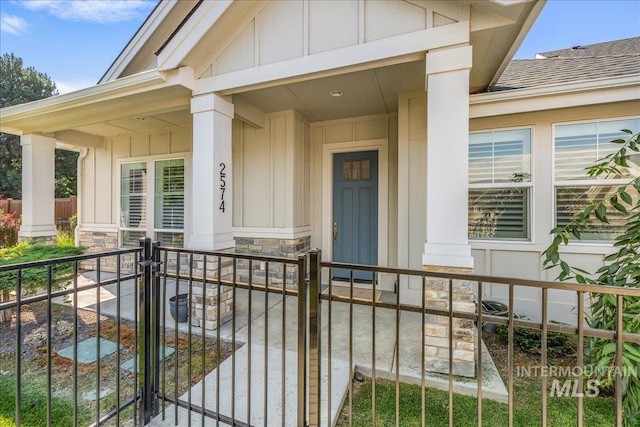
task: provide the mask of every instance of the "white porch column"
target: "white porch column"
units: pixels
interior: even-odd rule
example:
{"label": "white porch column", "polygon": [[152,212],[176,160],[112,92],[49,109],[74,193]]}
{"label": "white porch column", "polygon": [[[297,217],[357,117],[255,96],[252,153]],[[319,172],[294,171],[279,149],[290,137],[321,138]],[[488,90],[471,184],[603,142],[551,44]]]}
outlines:
{"label": "white porch column", "polygon": [[193,116],[193,148],[192,185],[191,232],[188,245],[191,249],[213,250],[226,249],[234,246],[232,230],[232,120],[234,113],[233,104],[219,96],[210,93],[194,97],[191,102],[191,112]]}
{"label": "white porch column", "polygon": [[468,151],[469,113],[469,74],[472,63],[472,46],[464,46],[427,53],[426,61],[427,97],[427,199],[426,240],[423,256],[423,264],[427,270],[436,270],[449,269],[462,270],[473,269],[473,260],[467,234],[468,218]]}
{"label": "white porch column", "polygon": [[55,153],[56,139],[33,134],[21,136],[22,156],[22,223],[19,233],[20,240],[30,240],[55,241],[57,234],[54,217],[55,189]]}

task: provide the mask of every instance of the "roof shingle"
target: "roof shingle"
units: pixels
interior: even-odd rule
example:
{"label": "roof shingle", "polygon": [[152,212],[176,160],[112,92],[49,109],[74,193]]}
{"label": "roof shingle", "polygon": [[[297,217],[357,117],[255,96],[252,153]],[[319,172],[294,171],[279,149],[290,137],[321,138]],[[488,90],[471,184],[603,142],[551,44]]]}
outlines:
{"label": "roof shingle", "polygon": [[511,61],[496,84],[488,89],[490,91],[498,91],[533,87],[559,83],[564,83],[610,77],[615,77],[640,74],[640,37],[627,39],[547,52],[536,55],[536,59],[515,60]]}

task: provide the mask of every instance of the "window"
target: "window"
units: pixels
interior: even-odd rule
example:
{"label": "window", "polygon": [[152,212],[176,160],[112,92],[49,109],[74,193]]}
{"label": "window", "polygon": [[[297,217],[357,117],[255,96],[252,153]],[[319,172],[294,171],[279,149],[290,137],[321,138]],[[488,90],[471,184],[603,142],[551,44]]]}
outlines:
{"label": "window", "polygon": [[[139,239],[151,235],[163,245],[182,247],[184,242],[184,159],[171,159],[152,162],[153,168],[147,171],[147,162],[121,164],[121,219],[120,223],[121,231],[121,242],[123,246],[138,246]],[[153,198],[153,204],[148,204],[148,198]],[[148,188],[152,188],[153,193],[149,194]]]}
{"label": "window", "polygon": [[[630,168],[624,171],[624,177],[589,177],[584,169],[599,159],[618,150],[619,145],[609,142],[614,139],[627,139],[628,135],[620,130],[627,129],[637,132],[640,128],[640,118],[622,120],[560,125],[555,125],[555,218],[557,226],[565,226],[571,219],[573,214],[581,211],[589,204],[602,202],[620,186],[628,182],[630,178],[640,176],[640,156],[636,154],[629,159]],[[591,241],[611,241],[625,229],[624,216],[610,206],[607,206],[607,214],[610,224],[603,224],[596,220],[591,223],[589,232],[583,233],[582,240]]]}
{"label": "window", "polygon": [[122,235],[122,246],[137,246],[139,239],[145,237],[146,233],[147,207],[147,171],[146,162],[139,162],[137,163],[123,164],[121,167],[121,219],[120,224]]}
{"label": "window", "polygon": [[183,247],[184,243],[183,239],[184,219],[184,161],[180,159],[156,162],[155,185],[155,225],[156,238],[163,245]]}
{"label": "window", "polygon": [[471,134],[469,140],[469,198],[468,229],[469,239],[518,239],[523,240],[529,238],[529,222],[531,179],[531,129],[515,129],[510,130],[475,133]]}

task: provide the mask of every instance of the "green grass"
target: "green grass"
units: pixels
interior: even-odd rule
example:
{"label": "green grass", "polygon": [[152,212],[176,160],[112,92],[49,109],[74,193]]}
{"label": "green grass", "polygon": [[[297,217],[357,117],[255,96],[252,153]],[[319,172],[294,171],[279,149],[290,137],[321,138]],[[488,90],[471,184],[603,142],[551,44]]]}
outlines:
{"label": "green grass", "polygon": [[[37,427],[47,425],[47,401],[46,388],[36,383],[22,378],[22,398],[21,425],[25,427]],[[16,425],[15,401],[16,397],[16,383],[14,374],[0,374],[0,427],[12,427]],[[73,425],[73,402],[71,398],[53,397],[51,403],[51,412],[52,426],[68,427]],[[80,406],[78,416],[79,425],[86,425],[89,421],[89,413]]]}
{"label": "green grass", "polygon": [[[514,426],[527,427],[533,425],[541,425],[541,395],[538,381],[519,381],[514,390]],[[396,393],[395,382],[386,380],[376,380],[376,408],[375,425],[380,426],[394,426],[396,422]],[[421,426],[421,388],[417,385],[400,383],[399,425],[407,427]],[[425,392],[425,425],[439,427],[449,425],[449,393],[427,388]],[[602,427],[614,423],[615,409],[613,398],[584,398],[584,426]],[[353,426],[369,426],[373,425],[371,402],[372,381],[367,379],[363,384],[354,383],[353,414]],[[548,424],[555,427],[576,426],[576,398],[549,397],[548,402]],[[476,397],[454,395],[453,413],[454,425],[458,427],[473,427],[478,425]],[[508,405],[483,399],[482,426],[497,427],[508,425]],[[348,411],[349,402],[348,397],[345,401],[345,407],[337,426],[349,426]]]}

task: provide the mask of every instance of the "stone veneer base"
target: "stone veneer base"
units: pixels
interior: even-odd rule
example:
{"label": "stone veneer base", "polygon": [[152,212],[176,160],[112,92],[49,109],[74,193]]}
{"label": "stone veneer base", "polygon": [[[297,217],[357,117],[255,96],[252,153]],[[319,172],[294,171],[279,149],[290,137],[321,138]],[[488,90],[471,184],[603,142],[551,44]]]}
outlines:
{"label": "stone veneer base", "polygon": [[[449,343],[450,321],[448,316],[429,315],[425,316],[425,371],[448,374],[450,369],[449,356],[450,347]],[[468,377],[475,377],[475,354],[474,325],[472,320],[452,318],[453,375]],[[427,277],[424,296],[426,308],[449,310],[449,279]],[[476,308],[470,280],[453,280],[453,292],[452,299],[453,311],[475,314]]]}

